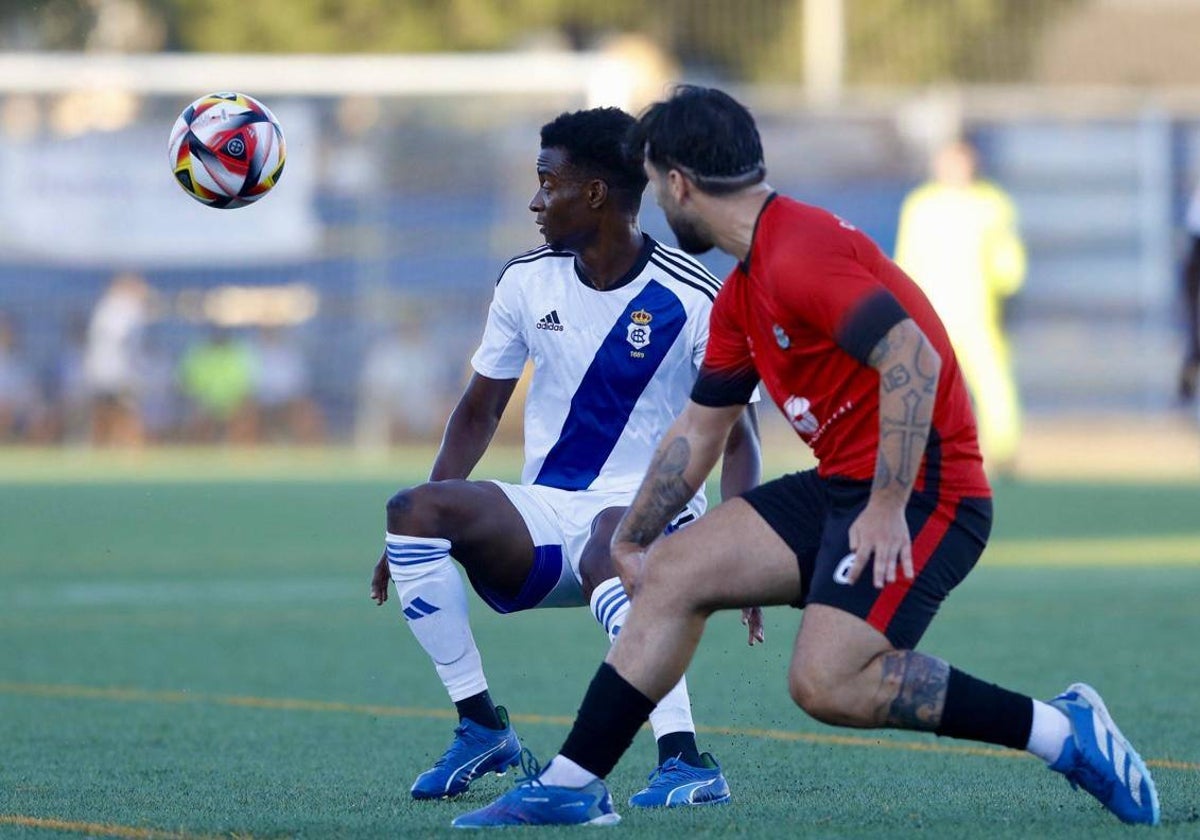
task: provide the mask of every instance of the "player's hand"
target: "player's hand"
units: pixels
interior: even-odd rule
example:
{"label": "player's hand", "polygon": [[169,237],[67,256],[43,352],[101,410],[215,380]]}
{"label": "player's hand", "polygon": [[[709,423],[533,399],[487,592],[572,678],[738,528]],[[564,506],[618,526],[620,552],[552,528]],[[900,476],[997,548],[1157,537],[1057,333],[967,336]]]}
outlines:
{"label": "player's hand", "polygon": [[371,599],[380,605],[387,601],[389,594],[389,585],[391,580],[386,551],[373,569],[370,594]]}
{"label": "player's hand", "polygon": [[906,579],[912,579],[914,575],[910,535],[903,507],[872,499],[850,527],[849,532],[849,547],[856,556],[848,575],[851,584],[855,583],[868,564],[874,561],[873,572],[873,582],[875,587],[880,589],[897,579],[897,564]]}
{"label": "player's hand", "polygon": [[764,619],[761,607],[752,607],[750,608],[743,608],[741,614],[741,623],[748,628],[748,644],[752,647],[756,643],[765,643],[764,624]]}
{"label": "player's hand", "polygon": [[626,594],[632,598],[639,582],[645,565],[647,549],[633,542],[621,541],[614,541],[610,547],[610,554],[615,569],[622,582]]}

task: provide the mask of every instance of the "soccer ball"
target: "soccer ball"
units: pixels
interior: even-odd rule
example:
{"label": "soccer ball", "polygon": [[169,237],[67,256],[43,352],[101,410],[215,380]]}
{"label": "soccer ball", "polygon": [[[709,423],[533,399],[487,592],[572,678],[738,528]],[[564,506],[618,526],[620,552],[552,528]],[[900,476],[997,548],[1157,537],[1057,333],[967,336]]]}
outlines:
{"label": "soccer ball", "polygon": [[285,142],[281,126],[268,108],[250,96],[231,92],[218,92],[201,97],[185,108],[173,126],[168,145],[170,166],[177,181],[188,195],[207,206],[225,209],[241,207],[256,201],[273,188],[281,176],[286,156]]}

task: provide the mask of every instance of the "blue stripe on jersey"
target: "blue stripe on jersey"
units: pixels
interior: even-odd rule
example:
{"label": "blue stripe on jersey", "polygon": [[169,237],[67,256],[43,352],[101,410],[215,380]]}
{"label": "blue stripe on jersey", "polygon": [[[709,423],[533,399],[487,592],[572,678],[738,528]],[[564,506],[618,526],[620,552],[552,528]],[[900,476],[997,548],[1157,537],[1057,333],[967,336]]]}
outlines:
{"label": "blue stripe on jersey", "polygon": [[[687,313],[676,295],[653,279],[630,303],[604,340],[575,392],[558,440],[548,453],[533,484],[569,490],[587,489],[596,478],[611,454],[627,424],[636,404],[686,323]],[[649,344],[640,350],[642,358],[631,357],[632,345],[627,341],[632,312],[643,309],[651,313]]]}

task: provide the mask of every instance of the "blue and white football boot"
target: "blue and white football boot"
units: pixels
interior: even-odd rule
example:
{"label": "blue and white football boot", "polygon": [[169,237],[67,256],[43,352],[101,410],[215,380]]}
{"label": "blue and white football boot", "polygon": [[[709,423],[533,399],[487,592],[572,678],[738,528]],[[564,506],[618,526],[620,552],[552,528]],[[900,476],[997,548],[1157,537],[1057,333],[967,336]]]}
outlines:
{"label": "blue and white football boot", "polygon": [[597,779],[580,788],[543,785],[539,780],[541,769],[529,750],[524,750],[521,757],[522,769],[525,774],[516,787],[483,808],[459,816],[451,822],[454,828],[491,828],[512,826],[561,825],[584,825],[605,826],[614,825],[620,821],[620,816],[614,811],[610,794],[603,780]]}
{"label": "blue and white football boot", "polygon": [[462,720],[456,729],[454,739],[446,751],[429,770],[422,773],[412,785],[411,794],[414,799],[423,800],[455,797],[467,791],[472,781],[488,773],[503,775],[509,768],[518,765],[521,752],[520,742],[510,723],[506,709],[498,705],[497,712],[505,728],[501,730],[491,729],[468,719]]}
{"label": "blue and white football boot", "polygon": [[676,757],[667,760],[650,774],[647,786],[633,795],[629,800],[630,805],[643,808],[677,807],[728,803],[731,797],[730,789],[719,765],[710,753],[701,754],[702,767],[693,766]]}
{"label": "blue and white football boot", "polygon": [[1116,726],[1098,693],[1086,684],[1076,683],[1048,703],[1066,714],[1070,722],[1072,735],[1066,740],[1063,753],[1049,768],[1063,774],[1074,788],[1081,787],[1097,799],[1123,822],[1155,825],[1159,824],[1160,810],[1156,787],[1142,759]]}

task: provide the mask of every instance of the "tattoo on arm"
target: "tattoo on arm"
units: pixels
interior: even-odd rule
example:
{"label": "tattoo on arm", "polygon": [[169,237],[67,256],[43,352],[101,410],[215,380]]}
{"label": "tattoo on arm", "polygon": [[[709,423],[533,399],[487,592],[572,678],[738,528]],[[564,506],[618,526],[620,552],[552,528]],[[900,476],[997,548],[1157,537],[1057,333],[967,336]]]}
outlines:
{"label": "tattoo on arm", "polygon": [[695,493],[683,476],[691,458],[691,449],[686,437],[676,437],[665,444],[650,466],[637,497],[620,525],[620,539],[630,541],[642,546],[647,546],[662,533],[666,526]]}
{"label": "tattoo on arm", "polygon": [[867,364],[871,367],[877,367],[881,364],[882,360],[888,356],[892,350],[891,343],[886,334],[876,345],[869,354],[867,360]]}
{"label": "tattoo on arm", "polygon": [[896,484],[907,493],[914,485],[927,444],[940,369],[940,359],[924,335],[909,322],[902,322],[905,326],[899,325],[877,344],[870,357],[873,365],[880,369],[880,445],[873,489],[878,490]]}
{"label": "tattoo on arm", "polygon": [[892,367],[882,374],[882,384],[885,391],[890,392],[900,387],[907,385],[911,382],[912,377],[907,366],[899,364]]}
{"label": "tattoo on arm", "polygon": [[949,665],[942,660],[912,651],[892,651],[882,655],[882,673],[879,696],[883,698],[877,709],[876,719],[879,724],[897,728],[932,731],[939,726],[944,708],[949,675]]}
{"label": "tattoo on arm", "polygon": [[[907,489],[915,482],[928,437],[928,420],[922,422],[919,414],[922,399],[914,390],[903,395],[902,412],[881,413],[881,443],[890,438],[898,438],[899,458],[893,469],[887,466],[887,458],[877,459],[885,462],[886,472],[883,476],[889,482],[893,479]],[[877,468],[876,478],[881,476]]]}
{"label": "tattoo on arm", "polygon": [[884,458],[877,458],[876,471],[875,469],[873,487],[885,487],[892,481],[892,474],[886,459]]}

